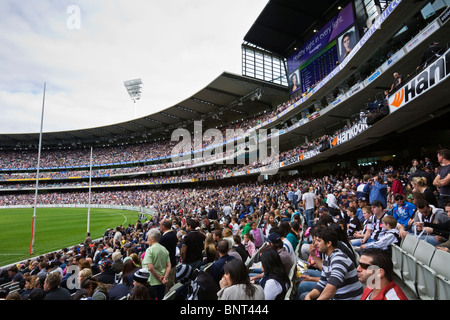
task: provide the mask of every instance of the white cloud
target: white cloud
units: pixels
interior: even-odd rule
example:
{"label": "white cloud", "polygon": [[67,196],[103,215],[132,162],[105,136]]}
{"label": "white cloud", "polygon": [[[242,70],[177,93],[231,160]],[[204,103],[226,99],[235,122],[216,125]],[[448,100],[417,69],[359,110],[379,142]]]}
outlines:
{"label": "white cloud", "polygon": [[[141,100],[137,102],[138,117],[169,107],[185,99],[200,90],[224,71],[241,74],[240,46],[246,33],[266,4],[268,0],[234,0],[222,1],[214,0],[156,1],[145,0],[17,1],[9,0],[0,2],[0,29],[9,31],[0,33],[0,133],[29,132],[39,132],[43,84],[47,84],[44,125],[44,131],[71,130],[106,125],[129,120],[135,117],[134,106],[123,85],[123,81],[141,77],[144,84]],[[80,29],[68,29],[67,20],[73,17],[65,11],[71,4],[80,7]]]}

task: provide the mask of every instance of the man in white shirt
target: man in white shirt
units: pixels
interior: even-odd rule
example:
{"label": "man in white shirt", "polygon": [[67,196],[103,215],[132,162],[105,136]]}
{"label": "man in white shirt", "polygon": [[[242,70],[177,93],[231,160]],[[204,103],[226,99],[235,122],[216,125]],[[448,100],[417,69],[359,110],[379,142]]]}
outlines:
{"label": "man in white shirt", "polygon": [[315,200],[316,196],[315,195],[312,191],[311,188],[306,187],[302,196],[302,202],[304,209],[304,213],[306,222],[308,226],[308,227],[312,227],[314,223]]}
{"label": "man in white shirt", "polygon": [[232,208],[229,204],[225,204],[222,210],[225,217],[230,216],[231,216],[233,212]]}

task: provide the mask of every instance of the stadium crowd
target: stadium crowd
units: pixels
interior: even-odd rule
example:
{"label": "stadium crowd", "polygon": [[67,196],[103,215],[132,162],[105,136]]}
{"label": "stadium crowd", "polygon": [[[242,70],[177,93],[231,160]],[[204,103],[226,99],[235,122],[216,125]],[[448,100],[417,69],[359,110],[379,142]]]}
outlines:
{"label": "stadium crowd", "polygon": [[[179,162],[168,162],[144,166],[103,168],[101,169],[94,168],[92,171],[92,178],[119,177],[125,177],[129,174],[134,173],[145,175],[154,171],[168,169],[175,169],[181,166],[185,169],[191,170],[196,165],[214,159],[209,157],[200,157],[189,160],[187,165],[183,161]],[[346,124],[344,127],[336,131],[331,135],[326,134],[314,140],[275,155],[271,154],[268,158],[245,165],[238,164],[234,166],[234,170],[249,170],[272,164],[281,162],[301,154],[312,149],[319,148],[324,144],[329,144],[330,137],[338,135],[352,126]],[[41,187],[50,188],[77,186],[87,186],[88,182],[79,180],[89,178],[90,171],[75,171],[67,170],[59,171],[46,171],[40,172],[40,179],[51,179],[42,181]],[[139,183],[158,183],[169,182],[174,180],[197,179],[217,179],[228,173],[232,172],[232,169],[223,168],[206,172],[192,171],[189,174],[167,177],[162,176],[149,179],[144,177],[139,179],[116,181],[95,181],[96,185],[116,184],[120,183],[124,184]],[[35,187],[35,183],[26,183],[26,180],[36,179],[36,172],[31,171],[27,172],[0,172],[0,182],[18,182],[14,183],[0,184],[0,189],[16,189],[31,188]],[[29,154],[23,151],[20,158],[29,158]],[[116,158],[112,161],[124,162],[125,160]],[[70,181],[62,182],[57,180],[67,179],[71,177]],[[79,156],[79,150],[74,152],[73,156]],[[51,158],[59,158],[54,153]],[[65,157],[68,154],[72,155],[71,151],[67,151]],[[6,153],[10,155],[6,159],[16,153]],[[116,150],[111,154],[116,155]],[[225,156],[230,153],[225,152]],[[352,125],[357,122],[355,120]],[[53,151],[57,153],[60,151]]]}
{"label": "stadium crowd", "polygon": [[[392,262],[390,258],[390,246],[409,233],[425,230],[423,239],[444,251],[450,250],[449,232],[450,218],[449,180],[450,150],[437,150],[437,161],[413,159],[410,164],[389,165],[385,163],[362,170],[342,170],[318,174],[314,177],[292,176],[264,182],[249,182],[229,185],[145,190],[124,190],[93,193],[94,203],[138,205],[152,207],[157,213],[146,221],[142,214],[135,225],[110,227],[101,239],[92,240],[88,234],[85,242],[74,247],[46,254],[5,268],[0,273],[1,299],[98,299],[102,300],[127,299],[161,300],[169,293],[173,293],[176,299],[285,299],[290,289],[292,299],[361,299],[386,298],[386,291],[395,292],[396,299],[407,299],[392,277]],[[385,270],[385,290],[373,291],[364,284],[370,274],[367,267],[374,260]],[[86,192],[70,193],[50,193],[40,196],[40,203],[83,203],[86,199]],[[30,203],[30,196],[0,196],[0,206],[21,203]],[[339,260],[350,267],[339,271],[345,284],[330,276]],[[299,275],[295,281],[290,281],[289,274],[293,267]],[[437,174],[424,168],[438,166]]]}
{"label": "stadium crowd", "polygon": [[[145,161],[156,161],[156,163],[132,168],[93,168],[96,175],[109,174],[117,174],[173,168],[181,167],[184,162],[158,162],[157,158],[170,157],[174,155],[174,148],[180,141],[163,140],[159,139],[157,141],[95,148],[92,161],[94,165],[111,165],[118,163]],[[42,150],[40,161],[40,168],[59,168],[81,166],[89,168],[90,160],[90,150],[86,148],[71,148],[67,149]],[[24,149],[26,150],[0,151],[0,168],[17,170],[21,169],[36,168],[37,164],[37,151]],[[227,129],[247,131],[282,112],[296,101],[295,99],[277,107],[273,111],[249,117],[220,128],[225,138]],[[351,126],[346,125],[331,134],[327,134],[287,152],[297,151],[300,153],[306,150],[310,150],[314,147],[319,146],[321,142],[333,135],[337,135]],[[86,175],[87,171],[60,171],[56,172],[40,172],[41,177],[60,177]],[[12,173],[5,171],[0,173],[0,179],[10,179],[31,178],[35,177],[35,173],[30,170],[30,172]],[[197,157],[189,160],[191,165],[204,162],[208,157]],[[234,151],[223,150],[223,156],[227,156],[242,147],[238,145]],[[201,141],[201,148],[208,147],[212,141]],[[191,142],[191,152],[197,146],[195,138]]]}

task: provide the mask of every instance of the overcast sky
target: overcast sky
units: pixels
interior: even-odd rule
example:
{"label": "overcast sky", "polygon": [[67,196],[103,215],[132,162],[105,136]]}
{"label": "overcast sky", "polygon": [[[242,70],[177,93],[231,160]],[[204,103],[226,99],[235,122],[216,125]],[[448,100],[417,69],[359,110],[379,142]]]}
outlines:
{"label": "overcast sky", "polygon": [[[118,123],[147,115],[174,105],[201,90],[224,71],[241,74],[241,46],[243,38],[269,0],[167,0],[1,0],[0,7],[0,133],[24,133],[39,132],[43,97],[43,87],[46,82],[46,93],[44,119],[44,132],[81,129]],[[141,77],[143,84],[142,96],[135,106],[124,86],[123,81]]]}

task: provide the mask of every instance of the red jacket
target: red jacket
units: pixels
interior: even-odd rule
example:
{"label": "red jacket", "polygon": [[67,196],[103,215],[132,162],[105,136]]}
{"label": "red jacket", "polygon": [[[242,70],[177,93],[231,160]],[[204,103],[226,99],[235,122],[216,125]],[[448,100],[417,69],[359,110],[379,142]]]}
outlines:
{"label": "red jacket", "polygon": [[[400,287],[393,281],[391,281],[388,285],[383,288],[380,292],[373,300],[408,300],[408,299]],[[367,299],[372,292],[374,290],[368,286],[364,289],[362,296],[361,295],[361,300],[367,300]]]}
{"label": "red jacket", "polygon": [[393,195],[397,194],[401,194],[403,195],[405,194],[403,186],[401,182],[397,179],[395,179],[392,183],[392,193]]}

